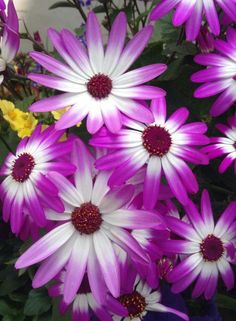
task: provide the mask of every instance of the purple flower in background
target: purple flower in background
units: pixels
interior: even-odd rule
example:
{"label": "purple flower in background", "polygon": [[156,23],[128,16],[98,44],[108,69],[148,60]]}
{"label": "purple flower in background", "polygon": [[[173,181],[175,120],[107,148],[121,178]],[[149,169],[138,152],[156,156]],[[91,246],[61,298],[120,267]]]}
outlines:
{"label": "purple flower in background", "polygon": [[235,247],[234,245],[236,237],[235,219],[236,213],[236,202],[231,202],[222,214],[216,224],[214,222],[212,209],[208,192],[204,189],[201,199],[201,215],[198,211],[196,206],[190,202],[186,208],[186,213],[190,222],[188,223],[174,217],[168,216],[166,218],[167,224],[172,232],[185,240],[174,240],[160,241],[159,243],[164,252],[183,255],[180,263],[174,267],[174,269],[168,273],[168,281],[173,283],[171,289],[174,293],[178,293],[184,290],[197,279],[191,297],[196,298],[203,294],[207,300],[213,297],[217,288],[218,278],[220,274],[228,290],[233,288],[234,284],[234,273],[231,267],[230,263],[235,264],[234,260],[235,256]]}
{"label": "purple flower in background", "polygon": [[4,0],[0,0],[0,10],[5,10],[6,8],[6,6]]}
{"label": "purple flower in background", "polygon": [[[5,13],[0,17],[3,17],[3,25],[4,23],[2,38],[0,35],[0,84],[1,84],[4,78],[2,72],[5,71],[7,64],[11,62],[14,58],[19,48],[20,41],[19,32],[19,24],[17,14],[12,0],[9,0],[8,4],[7,17]],[[0,1],[0,5],[1,7],[1,3]]]}
{"label": "purple flower in background", "polygon": [[42,132],[41,131],[41,126],[37,126],[30,138],[26,137],[22,139],[18,146],[15,154],[9,153],[4,162],[0,171],[0,175],[7,176],[0,186],[0,196],[3,202],[3,220],[6,221],[10,220],[12,232],[18,234],[20,231],[25,218],[24,211],[26,207],[28,213],[36,224],[41,227],[46,226],[46,220],[43,207],[45,206],[61,212],[64,211],[64,207],[58,196],[58,189],[53,180],[48,177],[49,172],[54,171],[58,171],[63,174],[68,175],[74,172],[75,168],[72,164],[57,160],[58,157],[71,151],[72,146],[70,141],[58,143],[59,138],[65,133],[62,131],[55,131],[53,125]]}
{"label": "purple flower in background", "polygon": [[106,50],[104,51],[100,27],[95,14],[90,12],[87,19],[86,30],[87,48],[84,47],[74,34],[64,29],[59,33],[53,29],[49,29],[49,36],[54,46],[65,61],[66,64],[42,53],[32,52],[31,57],[56,76],[41,74],[29,74],[30,79],[43,85],[65,92],[65,93],[38,101],[30,107],[30,111],[45,112],[71,106],[55,125],[57,129],[68,128],[75,125],[87,116],[87,129],[92,134],[98,131],[104,123],[111,132],[118,132],[122,125],[121,113],[135,120],[152,122],[152,114],[148,109],[133,99],[150,99],[165,96],[165,91],[157,87],[141,85],[144,83],[155,78],[166,70],[166,65],[162,64],[149,65],[132,71],[126,72],[132,64],[139,56],[145,47],[152,34],[153,28],[149,25],[136,34],[132,40],[124,47],[127,23],[125,13],[120,13],[114,21]]}
{"label": "purple flower in background", "polygon": [[161,293],[158,288],[154,290],[138,276],[135,271],[129,269],[128,272],[122,275],[121,288],[121,295],[118,299],[127,309],[129,314],[127,317],[123,318],[117,315],[112,316],[114,321],[140,321],[145,320],[148,312],[153,311],[168,315],[169,318],[171,313],[172,314],[179,316],[180,320],[184,320],[188,321],[189,319],[186,313],[184,313],[172,307],[164,305],[161,301],[162,301],[162,297]]}
{"label": "purple flower in background", "polygon": [[[91,291],[87,275],[85,275],[82,282],[80,287],[72,303],[72,320],[77,321],[77,320],[86,321],[90,321],[92,316],[95,315],[97,318],[97,320],[104,321],[111,321],[113,320],[111,315],[115,313],[122,316],[127,316],[128,314],[126,308],[124,308],[118,300],[114,299],[111,295],[107,295],[104,303],[102,304],[97,301]],[[63,296],[64,290],[65,274],[64,270],[56,279],[56,283],[50,287],[48,291],[50,296],[54,297]],[[69,305],[65,303],[62,298],[60,302],[59,309],[61,314],[64,315],[67,310],[69,309]]]}
{"label": "purple flower in background", "polygon": [[197,83],[204,83],[194,93],[194,97],[199,98],[209,97],[217,94],[221,94],[213,104],[211,108],[211,115],[215,117],[221,115],[235,103],[236,99],[236,30],[232,28],[228,28],[226,38],[227,36],[227,41],[219,39],[214,41],[214,46],[218,53],[199,54],[195,56],[195,62],[205,66],[208,68],[197,72],[192,75],[191,80]]}
{"label": "purple flower in background", "polygon": [[113,150],[111,154],[101,157],[96,163],[97,168],[104,170],[115,169],[109,180],[110,186],[119,185],[131,177],[141,168],[147,163],[147,167],[143,190],[144,207],[150,209],[154,208],[157,200],[162,177],[165,176],[170,188],[177,199],[185,205],[189,200],[187,192],[194,193],[198,192],[198,184],[196,178],[186,161],[189,161],[195,164],[208,164],[208,158],[194,146],[207,144],[209,140],[204,134],[207,130],[207,126],[203,123],[199,122],[185,124],[189,114],[187,108],[179,108],[167,119],[166,101],[163,97],[152,101],[151,110],[154,118],[154,122],[140,122],[134,121],[124,118],[123,122],[127,129],[122,129],[116,134],[112,134],[108,132],[102,132],[91,139],[90,143],[95,146],[108,148]]}
{"label": "purple flower in background", "polygon": [[154,213],[144,210],[128,209],[124,206],[129,203],[135,188],[131,185],[126,185],[111,190],[107,184],[109,173],[101,172],[96,173],[93,165],[94,159],[82,142],[76,140],[72,156],[72,162],[78,167],[73,178],[74,184],[58,173],[51,173],[51,177],[60,191],[59,195],[64,202],[65,210],[62,214],[49,209],[46,213],[48,219],[61,222],[61,224],[43,237],[26,251],[16,262],[16,268],[27,267],[43,261],[34,278],[33,287],[40,287],[56,276],[66,266],[66,271],[64,287],[64,302],[70,304],[74,299],[83,279],[84,275],[87,271],[89,283],[93,294],[97,301],[101,302],[104,297],[104,286],[115,297],[120,296],[120,270],[117,256],[114,250],[115,245],[119,245],[131,258],[135,258],[144,263],[149,262],[148,256],[131,234],[132,229],[158,228],[160,224]]}
{"label": "purple flower in background", "polygon": [[232,164],[234,163],[234,171],[236,175],[236,112],[234,116],[234,117],[230,118],[229,121],[229,126],[227,126],[223,124],[217,124],[216,127],[219,131],[223,133],[226,137],[214,137],[209,140],[214,144],[209,145],[202,149],[202,151],[206,152],[209,158],[212,159],[219,157],[223,155],[226,155],[224,159],[221,163],[219,167],[219,171],[220,173],[224,173],[227,168]]}
{"label": "purple flower in background", "polygon": [[151,13],[150,18],[152,20],[157,20],[164,16],[175,8],[177,9],[174,12],[172,20],[174,26],[179,26],[185,24],[186,37],[188,41],[192,41],[196,39],[199,33],[203,18],[204,14],[205,16],[211,31],[215,35],[219,35],[220,31],[220,25],[217,10],[219,7],[236,23],[236,2],[231,0],[168,0],[162,0],[156,6]]}
{"label": "purple flower in background", "polygon": [[83,6],[90,6],[92,1],[93,0],[79,0],[79,3]]}
{"label": "purple flower in background", "polygon": [[206,26],[202,26],[200,30],[199,34],[196,40],[198,46],[202,53],[208,53],[214,51],[214,38],[212,34]]}

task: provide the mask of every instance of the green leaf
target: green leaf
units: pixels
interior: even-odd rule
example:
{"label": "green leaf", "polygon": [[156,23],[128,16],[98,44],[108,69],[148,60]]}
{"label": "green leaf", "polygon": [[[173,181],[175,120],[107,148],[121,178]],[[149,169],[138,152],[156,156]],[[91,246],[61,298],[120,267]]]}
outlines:
{"label": "green leaf", "polygon": [[105,9],[103,5],[100,5],[94,8],[93,9],[94,12],[97,13],[104,13],[105,11]]}
{"label": "green leaf", "polygon": [[226,295],[221,294],[217,294],[216,300],[217,306],[222,308],[232,310],[232,311],[236,311],[236,299]]}
{"label": "green leaf", "polygon": [[181,58],[179,58],[169,64],[167,69],[166,72],[161,75],[158,79],[158,81],[166,81],[173,80],[178,78],[179,72],[180,74],[182,69],[181,69],[183,61],[183,59]]}
{"label": "green leaf", "polygon": [[25,304],[24,310],[24,314],[28,316],[40,315],[49,310],[51,306],[51,300],[49,297],[46,289],[34,289],[30,291],[29,294],[28,298]]}
{"label": "green leaf", "polygon": [[69,7],[76,8],[75,5],[70,3],[66,1],[61,1],[57,2],[50,6],[49,9],[50,10],[58,8],[63,8],[67,7],[67,8]]}
{"label": "green leaf", "polygon": [[28,112],[29,111],[28,108],[34,101],[35,100],[35,96],[33,94],[32,96],[28,96],[26,97],[22,100],[17,100],[15,101],[15,105],[16,107],[24,112]]}
{"label": "green leaf", "polygon": [[12,309],[12,307],[8,305],[5,301],[1,299],[0,302],[0,315],[4,316],[7,315],[12,315],[16,314],[16,311]]}

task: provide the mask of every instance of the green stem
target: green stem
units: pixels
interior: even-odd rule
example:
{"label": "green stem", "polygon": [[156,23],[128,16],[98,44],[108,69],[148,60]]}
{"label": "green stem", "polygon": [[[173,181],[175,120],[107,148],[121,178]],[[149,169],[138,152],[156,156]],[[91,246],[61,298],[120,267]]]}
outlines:
{"label": "green stem", "polygon": [[86,23],[87,19],[87,17],[84,11],[83,10],[82,6],[81,5],[77,0],[73,0],[74,3],[79,12],[85,23]]}
{"label": "green stem", "polygon": [[14,152],[4,138],[0,135],[0,139],[9,152],[13,153],[14,155]]}

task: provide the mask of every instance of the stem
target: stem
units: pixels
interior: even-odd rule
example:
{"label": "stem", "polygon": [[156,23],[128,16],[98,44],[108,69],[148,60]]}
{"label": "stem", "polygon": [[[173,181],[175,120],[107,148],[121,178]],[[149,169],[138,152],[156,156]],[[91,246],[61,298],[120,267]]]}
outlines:
{"label": "stem", "polygon": [[3,135],[0,135],[0,139],[9,152],[13,153],[14,155],[14,152],[9,145],[2,136]]}
{"label": "stem", "polygon": [[23,100],[23,98],[15,89],[11,84],[12,83],[6,82],[5,81],[4,85],[13,95],[14,96],[18,99]]}
{"label": "stem", "polygon": [[107,1],[104,1],[103,4],[105,11],[108,23],[109,32],[111,29],[111,20],[109,14],[107,3]]}
{"label": "stem", "polygon": [[86,15],[81,5],[77,0],[73,0],[74,3],[79,12],[85,23],[86,23],[87,19]]}

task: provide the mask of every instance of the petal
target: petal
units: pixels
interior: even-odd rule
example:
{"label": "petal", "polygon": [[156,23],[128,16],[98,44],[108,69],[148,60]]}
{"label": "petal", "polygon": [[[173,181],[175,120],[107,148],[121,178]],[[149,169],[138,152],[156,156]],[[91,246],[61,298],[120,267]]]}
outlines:
{"label": "petal", "polygon": [[94,233],[93,237],[95,250],[98,261],[106,284],[109,290],[114,297],[118,297],[120,294],[120,275],[118,262],[113,248],[111,242],[106,235],[102,230],[98,231],[100,232]]}
{"label": "petal", "polygon": [[43,237],[29,248],[25,253],[20,256],[15,265],[16,269],[27,267],[34,264],[39,262],[45,259],[54,253],[64,244],[68,241],[74,232],[74,228],[72,226],[70,222],[63,224],[58,227],[54,229]]}
{"label": "petal", "polygon": [[206,225],[207,225],[210,234],[213,233],[214,227],[213,211],[212,210],[211,203],[208,191],[206,190],[204,190],[201,197],[201,211],[203,220],[205,224]]}

